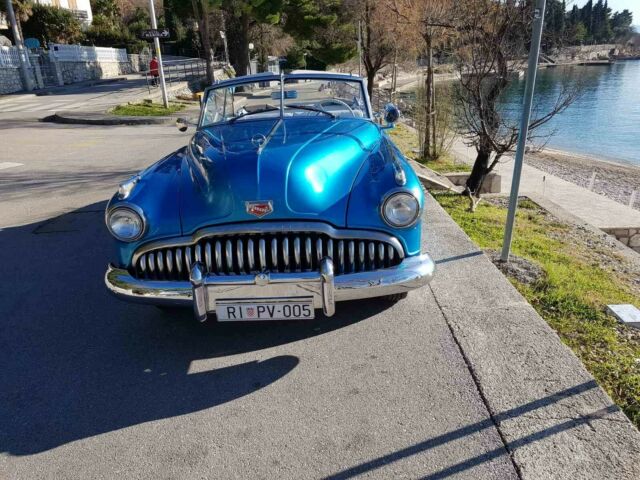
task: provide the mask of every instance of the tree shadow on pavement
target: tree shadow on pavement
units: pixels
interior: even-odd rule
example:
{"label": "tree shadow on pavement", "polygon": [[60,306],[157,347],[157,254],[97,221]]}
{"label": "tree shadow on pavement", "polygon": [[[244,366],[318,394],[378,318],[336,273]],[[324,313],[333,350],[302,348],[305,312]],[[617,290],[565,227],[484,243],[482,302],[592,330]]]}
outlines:
{"label": "tree shadow on pavement", "polygon": [[[598,387],[596,381],[592,380],[497,414],[490,418],[471,424],[391,453],[346,469],[324,478],[324,480],[346,480],[362,475],[412,456],[421,454],[444,444],[458,440],[484,430],[494,428],[502,422],[512,419],[543,408],[573,396],[582,394]],[[620,411],[618,407],[610,405],[589,414],[562,420],[552,426],[524,436],[509,442],[507,446],[510,452],[550,436],[587,424],[592,420],[605,417],[609,414]],[[424,476],[422,480],[430,480],[443,479],[467,470],[483,463],[491,461],[508,453],[504,447],[500,447],[454,464],[430,475]]]}
{"label": "tree shadow on pavement", "polygon": [[0,230],[0,263],[2,270],[0,281],[0,413],[0,451],[15,455],[31,455],[74,441],[146,422],[190,413],[224,404],[268,386],[296,368],[300,359],[284,352],[259,354],[231,365],[224,358],[224,365],[209,371],[188,373],[192,361],[256,351],[293,342],[352,324],[377,313],[385,307],[384,302],[361,302],[356,309],[344,308],[331,319],[322,317],[311,322],[289,322],[250,324],[197,324],[189,310],[170,316],[152,307],[121,302],[108,294],[104,285],[104,272],[110,257],[111,241],[103,223],[104,203],[97,203],[47,222]]}

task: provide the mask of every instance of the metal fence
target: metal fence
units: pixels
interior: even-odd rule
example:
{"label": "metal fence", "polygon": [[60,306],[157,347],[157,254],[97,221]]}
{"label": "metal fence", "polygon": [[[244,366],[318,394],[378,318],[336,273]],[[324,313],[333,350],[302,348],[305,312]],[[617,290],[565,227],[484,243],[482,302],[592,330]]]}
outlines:
{"label": "metal fence", "polygon": [[120,49],[105,47],[82,46],[78,45],[50,44],[49,47],[50,52],[55,57],[56,61],[69,62],[97,61],[106,62],[127,62],[129,61],[126,49]]}
{"label": "metal fence", "polygon": [[[201,79],[206,78],[206,61],[202,59],[194,58],[193,59],[175,60],[169,60],[162,63],[165,76],[165,81],[168,86],[180,82],[189,82]],[[149,72],[146,72],[145,74],[149,88],[158,84],[158,79]]]}
{"label": "metal fence", "polygon": [[20,67],[19,52],[18,48],[13,46],[9,47],[3,45],[0,49],[0,66],[11,67],[16,67]]}

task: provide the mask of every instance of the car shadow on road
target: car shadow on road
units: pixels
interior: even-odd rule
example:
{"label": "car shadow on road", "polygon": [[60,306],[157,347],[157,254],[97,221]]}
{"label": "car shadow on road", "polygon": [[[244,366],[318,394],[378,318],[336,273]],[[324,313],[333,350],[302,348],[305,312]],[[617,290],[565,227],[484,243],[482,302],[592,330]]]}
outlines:
{"label": "car shadow on road", "polygon": [[[111,242],[103,223],[104,203],[98,203],[45,222],[0,230],[0,264],[2,268],[0,279],[0,413],[0,451],[15,455],[29,455],[48,450],[67,443],[146,422],[190,413],[220,405],[269,386],[296,368],[300,360],[286,351],[264,353],[260,350],[297,341],[350,325],[379,312],[385,307],[384,302],[369,301],[358,304],[358,308],[343,309],[331,319],[322,317],[310,322],[246,324],[197,324],[188,311],[169,316],[152,307],[121,302],[108,294],[103,283],[104,270],[109,259]],[[248,352],[258,352],[229,366],[230,359],[221,359],[219,369],[189,373],[192,362]]]}

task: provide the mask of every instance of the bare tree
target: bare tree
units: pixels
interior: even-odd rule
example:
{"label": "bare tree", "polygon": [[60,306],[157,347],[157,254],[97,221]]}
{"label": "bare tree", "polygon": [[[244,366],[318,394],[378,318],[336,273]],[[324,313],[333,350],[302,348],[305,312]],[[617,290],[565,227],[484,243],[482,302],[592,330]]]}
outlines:
{"label": "bare tree", "polygon": [[393,61],[395,49],[394,44],[395,37],[394,32],[395,23],[393,15],[386,0],[381,1],[371,0],[352,0],[344,4],[346,8],[355,13],[354,18],[361,30],[362,38],[362,61],[367,79],[367,87],[369,95],[372,96],[376,74]]}
{"label": "bare tree", "polygon": [[192,2],[193,14],[197,23],[199,32],[201,37],[201,43],[204,49],[206,65],[207,83],[212,84],[214,80],[214,54],[212,46],[211,35],[210,17],[212,13],[211,5],[209,0],[191,0]]}
{"label": "bare tree", "polygon": [[439,143],[437,138],[436,117],[435,83],[434,78],[434,49],[441,47],[455,34],[455,26],[453,22],[453,17],[456,10],[451,0],[393,0],[393,10],[411,27],[412,31],[418,34],[423,42],[426,64],[424,106],[422,110],[424,114],[424,134],[421,140],[422,150],[421,155],[425,160],[438,158],[439,153],[437,147]]}
{"label": "bare tree", "polygon": [[[502,95],[524,66],[531,31],[532,11],[532,2],[513,0],[498,2],[494,0],[460,0],[458,7],[463,14],[455,21],[458,34],[456,52],[456,66],[461,78],[456,98],[457,129],[467,144],[476,147],[477,155],[464,192],[471,198],[471,209],[475,208],[481,187],[487,174],[493,170],[505,153],[513,150],[519,134],[518,119],[504,114],[500,101]],[[568,107],[577,97],[580,90],[576,83],[562,88],[553,106],[545,112],[535,107],[529,129],[531,139],[536,135],[535,130]]]}

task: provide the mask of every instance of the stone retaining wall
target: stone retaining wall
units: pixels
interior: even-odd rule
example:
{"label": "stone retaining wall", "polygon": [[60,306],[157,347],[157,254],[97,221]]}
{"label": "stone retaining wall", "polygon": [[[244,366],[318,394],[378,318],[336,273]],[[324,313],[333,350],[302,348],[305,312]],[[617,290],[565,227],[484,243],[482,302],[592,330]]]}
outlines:
{"label": "stone retaining wall", "polygon": [[615,237],[619,241],[630,248],[640,253],[640,225],[639,227],[627,228],[602,228],[606,233]]}
{"label": "stone retaining wall", "polygon": [[[492,171],[491,173],[487,174],[479,193],[481,194],[492,193],[501,193],[501,176]],[[466,187],[466,182],[470,175],[470,173],[463,172],[463,173],[454,172],[450,173],[444,173],[442,174],[450,180],[454,185]]]}
{"label": "stone retaining wall", "polygon": [[128,54],[129,60],[131,65],[132,73],[145,72],[149,70],[149,65],[151,58],[149,55],[139,54]]}
{"label": "stone retaining wall", "polygon": [[89,61],[83,61],[81,62],[57,62],[61,69],[63,80],[65,84],[69,84],[88,80],[92,80],[116,77],[120,75],[129,74],[133,72],[131,62],[111,62]]}
{"label": "stone retaining wall", "polygon": [[2,66],[0,69],[0,94],[5,94],[17,92],[23,90],[20,74],[19,68],[15,67],[8,67]]}

